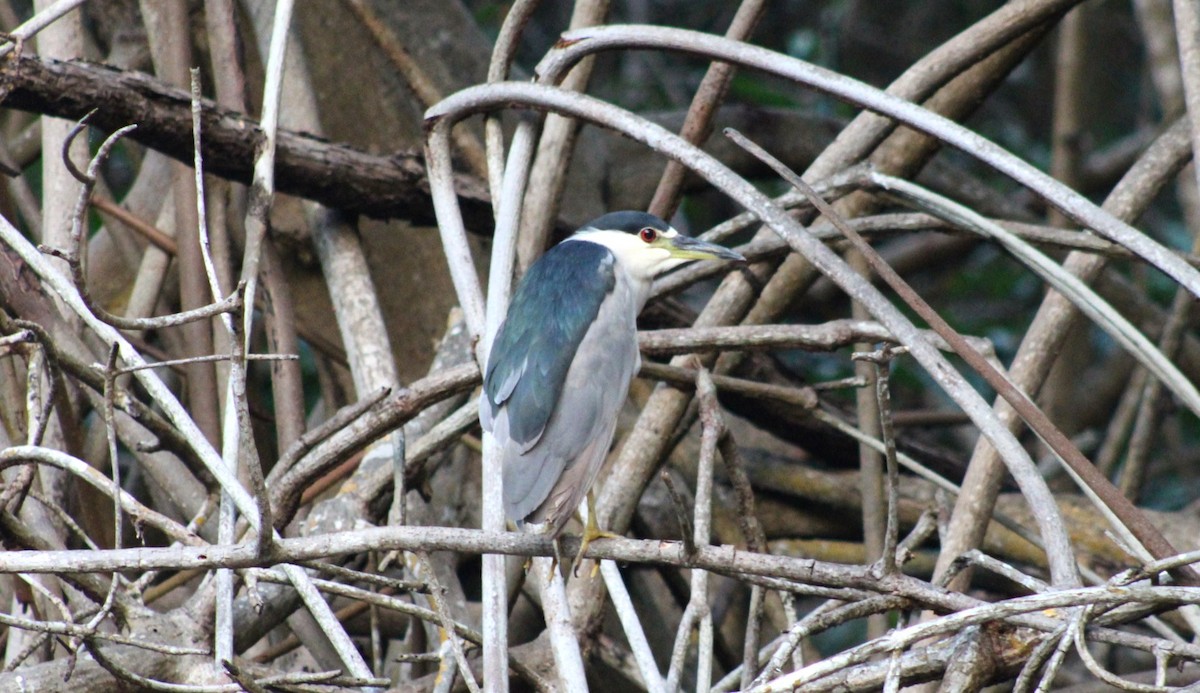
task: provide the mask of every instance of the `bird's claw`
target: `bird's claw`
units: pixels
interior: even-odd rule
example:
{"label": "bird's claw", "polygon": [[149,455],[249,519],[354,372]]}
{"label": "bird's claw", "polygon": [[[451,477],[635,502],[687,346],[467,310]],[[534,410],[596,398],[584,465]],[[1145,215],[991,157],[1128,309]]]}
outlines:
{"label": "bird's claw", "polygon": [[[600,529],[596,523],[594,513],[589,513],[588,521],[582,534],[580,547],[572,565],[572,575],[578,578],[578,568],[583,559],[587,549],[594,540],[603,539],[622,538],[621,535]],[[600,563],[597,559],[593,565],[589,577],[594,579],[599,569]]]}

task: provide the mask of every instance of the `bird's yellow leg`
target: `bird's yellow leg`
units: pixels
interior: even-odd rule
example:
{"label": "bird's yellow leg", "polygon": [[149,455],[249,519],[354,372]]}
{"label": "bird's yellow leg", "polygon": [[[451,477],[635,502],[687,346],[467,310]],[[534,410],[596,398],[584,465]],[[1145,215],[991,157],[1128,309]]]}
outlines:
{"label": "bird's yellow leg", "polygon": [[[596,520],[595,503],[593,492],[589,490],[586,497],[587,501],[587,519],[581,541],[580,547],[572,566],[572,574],[578,576],[577,569],[584,556],[586,550],[593,540],[605,538],[621,538],[621,535],[606,531],[600,529]],[[599,569],[598,559],[593,566],[590,576],[594,578]]]}
{"label": "bird's yellow leg", "polygon": [[559,567],[561,554],[560,537],[553,537],[552,542],[553,551],[552,562],[548,574],[552,576]]}

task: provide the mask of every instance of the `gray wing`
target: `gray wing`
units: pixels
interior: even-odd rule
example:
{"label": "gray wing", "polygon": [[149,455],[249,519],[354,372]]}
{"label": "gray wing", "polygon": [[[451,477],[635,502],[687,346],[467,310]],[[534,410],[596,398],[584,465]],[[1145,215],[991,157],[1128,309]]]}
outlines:
{"label": "gray wing", "polygon": [[[614,261],[610,251],[597,244],[575,241],[557,245],[533,266],[517,290],[504,323],[493,344],[485,374],[479,417],[484,428],[494,434],[501,451],[505,472],[506,499],[512,479],[528,480],[533,486],[526,495],[546,495],[565,465],[570,449],[560,451],[557,445],[545,446],[555,453],[534,455],[538,460],[520,458],[538,446],[559,404],[575,355],[615,284]],[[520,521],[527,515],[510,512],[510,518]]]}
{"label": "gray wing", "polygon": [[575,241],[559,244],[532,266],[516,292],[505,320],[492,346],[484,379],[484,397],[481,403],[481,422],[488,431],[501,407],[508,412],[507,436],[528,448],[536,443],[556,406],[568,369],[580,343],[615,284],[614,258],[608,249],[593,243]]}
{"label": "gray wing", "polygon": [[611,299],[605,302],[581,343],[565,378],[558,406],[549,420],[539,441],[527,450],[520,450],[514,445],[503,451],[505,508],[510,518],[550,524],[556,534],[579,505],[603,463],[614,433],[618,415],[640,361],[636,340],[635,305],[628,284],[618,280]]}

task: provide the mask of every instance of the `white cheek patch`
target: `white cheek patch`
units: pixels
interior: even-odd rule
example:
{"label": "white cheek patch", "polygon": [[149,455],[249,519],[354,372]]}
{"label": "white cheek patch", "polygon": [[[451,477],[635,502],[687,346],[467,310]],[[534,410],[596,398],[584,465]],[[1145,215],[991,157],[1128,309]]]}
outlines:
{"label": "white cheek patch", "polygon": [[[602,245],[610,250],[624,269],[637,279],[648,280],[673,265],[674,261],[668,249],[649,246],[636,235],[619,231],[603,230],[589,230],[578,232],[571,237],[567,241],[585,241]],[[672,230],[662,232],[662,238],[670,238],[678,233]]]}

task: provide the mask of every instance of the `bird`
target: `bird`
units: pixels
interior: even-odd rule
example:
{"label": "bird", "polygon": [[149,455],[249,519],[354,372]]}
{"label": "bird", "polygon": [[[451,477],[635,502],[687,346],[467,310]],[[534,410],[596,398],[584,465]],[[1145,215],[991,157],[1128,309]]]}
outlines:
{"label": "bird", "polygon": [[590,491],[614,436],[619,411],[641,363],[636,334],[636,319],[648,299],[654,278],[670,270],[696,260],[745,261],[738,252],[682,234],[658,216],[636,210],[607,213],[579,228],[533,263],[518,285],[486,360],[480,406],[481,428],[492,434],[502,465],[504,513],[517,528],[544,532],[556,539],[585,496],[590,505],[580,556],[591,539],[612,535],[597,529]]}

